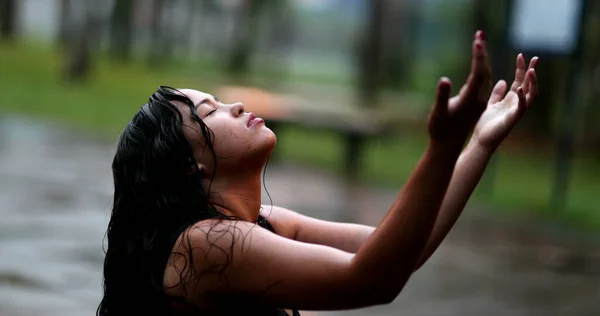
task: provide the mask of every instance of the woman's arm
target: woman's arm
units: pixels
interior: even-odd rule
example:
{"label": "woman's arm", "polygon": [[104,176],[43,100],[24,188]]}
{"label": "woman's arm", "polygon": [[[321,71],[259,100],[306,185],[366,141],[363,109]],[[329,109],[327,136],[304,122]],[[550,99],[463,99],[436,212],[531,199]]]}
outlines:
{"label": "woman's arm", "polygon": [[[538,90],[537,81],[534,70],[537,62],[537,57],[532,58],[527,69],[524,57],[520,54],[517,58],[517,69],[510,93],[505,96],[506,84],[502,80],[497,84],[489,101],[488,108],[482,116],[476,127],[471,140],[460,156],[457,163],[439,213],[437,220],[416,268],[422,266],[438,247],[458,219],[476,186],[482,177],[486,167],[496,148],[508,134],[528,107],[532,104],[537,96]],[[283,208],[274,208],[273,215],[276,227],[288,227],[295,239],[299,241],[327,245],[350,252],[356,252],[376,228],[363,225],[330,222],[311,218]],[[519,99],[517,93],[518,87],[523,87],[524,100],[525,106],[519,106]],[[507,113],[516,113],[506,118]],[[496,127],[501,124],[501,128]]]}
{"label": "woman's arm", "polygon": [[[370,236],[375,231],[375,227],[360,224],[332,222],[309,217],[288,209],[274,206],[271,212],[265,212],[278,233],[281,231],[282,236],[303,242],[330,246],[348,252],[355,253]],[[459,157],[432,232],[425,247],[424,254],[417,267],[421,266],[437,247],[456,221],[469,198],[481,178],[493,152],[470,142]],[[268,205],[263,208],[269,209]]]}
{"label": "woman's arm", "polygon": [[[196,302],[211,298],[245,297],[255,303],[307,310],[331,310],[356,308],[391,302],[400,292],[410,276],[430,233],[460,148],[433,143],[426,151],[404,188],[380,225],[355,254],[324,246],[300,242],[281,237],[251,223],[239,221],[207,221],[199,223],[190,230],[191,247],[185,245],[185,239],[177,251],[183,252],[191,248],[196,275],[201,277],[185,284],[189,301]],[[186,261],[179,261],[179,270],[185,271]]]}
{"label": "woman's arm", "polygon": [[325,310],[354,308],[391,302],[404,287],[420,257],[434,224],[456,162],[466,138],[484,109],[485,101],[480,102],[480,89],[488,82],[489,74],[485,61],[482,35],[473,41],[472,69],[467,83],[458,96],[450,99],[450,83],[446,78],[439,81],[436,103],[431,112],[428,123],[430,142],[424,154],[388,212],[377,228],[360,247],[355,254],[324,246],[299,242],[273,234],[253,224],[239,221],[205,221],[197,224],[190,231],[190,237],[178,245],[177,252],[189,249],[194,260],[191,267],[185,259],[174,262],[175,270],[183,271],[182,276],[190,275],[189,282],[184,282],[185,292],[191,302],[201,302],[210,299],[247,298],[253,302],[288,308]]}
{"label": "woman's arm", "polygon": [[486,167],[492,155],[536,99],[538,92],[538,85],[535,70],[538,58],[533,56],[528,67],[522,54],[517,55],[515,78],[507,94],[507,85],[505,81],[501,80],[497,83],[493,90],[485,110],[474,129],[473,135],[464,153],[459,160],[442,205],[439,216],[432,233],[417,265],[417,269],[425,263],[442,242],[458,219],[473,192],[483,175]]}
{"label": "woman's arm", "polygon": [[331,247],[355,254],[361,246],[375,229],[375,227],[359,224],[328,221],[308,216],[280,206],[263,205],[263,212],[261,213],[273,226],[278,235],[301,242],[323,245]]}
{"label": "woman's arm", "polygon": [[[271,212],[266,211],[265,215],[282,236],[303,242],[330,246],[351,253],[355,253],[371,235],[375,231],[375,227],[360,224],[332,222],[309,217],[285,208],[274,206]],[[458,218],[470,196],[481,178],[493,151],[486,150],[474,144],[470,143],[460,155],[433,229],[417,267],[418,268],[428,259],[450,230]],[[268,206],[263,207],[268,210]]]}

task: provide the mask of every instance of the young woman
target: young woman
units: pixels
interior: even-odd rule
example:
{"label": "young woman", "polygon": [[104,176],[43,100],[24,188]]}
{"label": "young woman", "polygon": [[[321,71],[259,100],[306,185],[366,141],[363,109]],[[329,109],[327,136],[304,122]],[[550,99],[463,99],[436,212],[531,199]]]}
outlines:
{"label": "young woman", "polygon": [[[515,80],[507,94],[507,82],[499,81],[491,91],[489,63],[482,31],[473,40],[471,71],[467,80],[456,96],[450,98],[451,84],[445,77],[439,81],[434,105],[428,120],[429,143],[422,157],[385,217],[376,228],[353,224],[333,223],[307,217],[280,207],[274,207],[269,214],[261,213],[261,172],[276,142],[276,138],[261,119],[245,111],[242,103],[224,104],[211,95],[193,90],[161,87],[131,120],[121,137],[112,165],[115,189],[113,209],[107,232],[108,244],[104,266],[104,297],[97,311],[98,316],[131,315],[298,315],[297,310],[342,310],[389,303],[397,297],[414,271],[426,261],[442,241],[457,219],[480,178],[491,155],[516,124],[537,95],[537,82],[534,68],[538,58],[532,58],[528,67],[522,55],[518,56]],[[462,148],[471,133],[471,140]]]}

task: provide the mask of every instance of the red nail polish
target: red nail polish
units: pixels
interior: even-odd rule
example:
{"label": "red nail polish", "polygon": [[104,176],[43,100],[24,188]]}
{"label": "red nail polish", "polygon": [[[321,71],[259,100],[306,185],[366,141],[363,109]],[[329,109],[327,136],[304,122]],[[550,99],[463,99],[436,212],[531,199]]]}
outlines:
{"label": "red nail polish", "polygon": [[475,45],[477,50],[481,50],[482,48],[482,44],[478,42],[479,43],[475,43],[477,44]]}
{"label": "red nail polish", "polygon": [[485,35],[484,31],[480,30],[479,31],[478,37],[482,40],[485,40]]}

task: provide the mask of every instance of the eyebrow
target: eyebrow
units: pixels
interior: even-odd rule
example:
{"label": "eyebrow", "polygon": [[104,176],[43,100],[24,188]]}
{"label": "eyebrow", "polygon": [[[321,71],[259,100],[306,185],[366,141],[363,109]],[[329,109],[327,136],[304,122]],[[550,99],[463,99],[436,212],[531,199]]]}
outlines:
{"label": "eyebrow", "polygon": [[[202,99],[193,105],[196,107],[194,108],[198,108],[200,105],[205,103],[211,99],[207,97],[207,98]],[[212,98],[216,101],[216,102],[221,103],[221,102],[218,98],[213,96]]]}

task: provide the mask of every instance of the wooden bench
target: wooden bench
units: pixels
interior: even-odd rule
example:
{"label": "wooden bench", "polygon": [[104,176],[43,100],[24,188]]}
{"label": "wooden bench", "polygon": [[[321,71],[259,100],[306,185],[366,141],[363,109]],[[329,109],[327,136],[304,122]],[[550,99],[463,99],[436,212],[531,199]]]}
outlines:
{"label": "wooden bench", "polygon": [[256,88],[227,86],[219,89],[217,95],[224,100],[231,101],[236,100],[244,103],[247,111],[251,111],[265,120],[270,129],[275,130],[285,126],[296,126],[316,130],[332,132],[342,135],[345,149],[344,160],[344,170],[347,180],[353,181],[357,179],[362,163],[363,148],[367,140],[371,138],[387,136],[398,130],[400,123],[400,117],[383,112],[367,109],[351,108],[347,107],[343,108],[332,106],[315,105],[316,101],[272,93]]}

